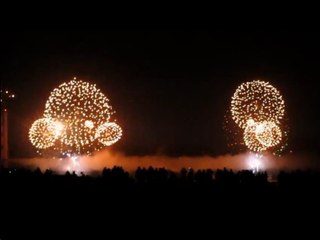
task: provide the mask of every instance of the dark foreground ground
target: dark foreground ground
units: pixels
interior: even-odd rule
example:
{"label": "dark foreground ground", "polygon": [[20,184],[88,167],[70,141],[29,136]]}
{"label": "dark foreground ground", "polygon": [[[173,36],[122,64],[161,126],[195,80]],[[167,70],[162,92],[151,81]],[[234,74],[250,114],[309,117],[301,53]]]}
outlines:
{"label": "dark foreground ground", "polygon": [[192,169],[182,169],[178,174],[162,169],[138,169],[131,175],[118,166],[111,169],[104,169],[100,176],[93,177],[80,174],[67,173],[63,175],[57,175],[51,171],[41,172],[40,170],[14,169],[1,168],[0,174],[1,204],[1,217],[0,240],[20,236],[30,239],[38,238],[45,239],[50,236],[61,239],[71,234],[71,240],[79,236],[90,239],[103,236],[117,236],[109,239],[121,239],[130,234],[134,236],[146,236],[151,239],[162,234],[176,233],[181,234],[181,238],[195,232],[199,234],[209,232],[213,235],[221,231],[221,227],[230,229],[222,234],[236,233],[240,228],[242,233],[250,234],[253,230],[265,233],[275,232],[279,229],[292,233],[302,229],[305,234],[310,233],[314,230],[319,233],[317,225],[320,218],[319,212],[320,204],[320,173],[316,171],[304,171],[280,172],[275,181],[270,182],[266,171],[255,174],[250,171],[212,170],[193,171]]}

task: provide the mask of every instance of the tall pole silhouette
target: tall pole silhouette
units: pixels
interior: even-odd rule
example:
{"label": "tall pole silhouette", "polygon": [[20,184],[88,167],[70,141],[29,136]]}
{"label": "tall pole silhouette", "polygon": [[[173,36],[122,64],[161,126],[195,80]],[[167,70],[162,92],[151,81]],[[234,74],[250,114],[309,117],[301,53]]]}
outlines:
{"label": "tall pole silhouette", "polygon": [[7,90],[0,90],[1,92],[1,165],[6,165],[7,162],[9,158],[9,142],[8,123],[8,102],[10,99],[15,97],[15,95],[11,93]]}

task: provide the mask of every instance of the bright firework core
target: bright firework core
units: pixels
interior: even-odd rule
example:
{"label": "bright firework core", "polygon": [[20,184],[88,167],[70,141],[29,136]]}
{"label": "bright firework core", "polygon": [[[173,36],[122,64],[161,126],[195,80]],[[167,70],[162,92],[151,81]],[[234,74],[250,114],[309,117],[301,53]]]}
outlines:
{"label": "bright firework core", "polygon": [[94,151],[99,150],[105,146],[109,146],[115,143],[121,138],[122,132],[121,128],[114,122],[110,122],[110,118],[114,113],[108,99],[95,85],[79,80],[74,79],[69,82],[61,84],[60,86],[52,91],[46,103],[43,118],[35,121],[32,126],[29,132],[29,137],[32,144],[39,149],[47,149],[52,148],[62,154],[69,153],[80,154],[90,154]]}
{"label": "bright firework core", "polygon": [[85,126],[91,129],[94,128],[94,123],[90,120],[86,120],[85,122]]}
{"label": "bright firework core", "polygon": [[248,165],[251,170],[255,173],[259,172],[259,170],[263,168],[262,163],[262,155],[258,154],[250,154],[247,161],[248,161]]}
{"label": "bright firework core", "polygon": [[62,125],[64,124],[58,121],[55,121],[54,124],[54,133],[56,137],[62,136],[60,135],[62,134],[65,127],[66,126]]}

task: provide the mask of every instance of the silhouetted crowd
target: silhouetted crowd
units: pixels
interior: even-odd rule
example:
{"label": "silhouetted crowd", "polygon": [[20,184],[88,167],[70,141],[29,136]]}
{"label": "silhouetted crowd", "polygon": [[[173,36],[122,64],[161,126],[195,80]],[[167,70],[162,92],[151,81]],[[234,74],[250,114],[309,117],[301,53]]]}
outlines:
{"label": "silhouetted crowd", "polygon": [[[202,226],[209,223],[209,230],[216,224],[229,226],[232,221],[234,225],[242,224],[250,230],[251,226],[258,227],[265,221],[270,222],[274,225],[282,226],[284,216],[287,225],[291,220],[293,224],[298,221],[313,222],[311,214],[316,216],[319,208],[320,173],[314,170],[304,171],[279,172],[274,177],[266,172],[253,173],[252,171],[246,170],[236,172],[229,169],[212,170],[208,169],[203,170],[183,169],[179,172],[173,172],[163,168],[137,168],[135,172],[129,173],[122,168],[116,166],[111,169],[104,168],[101,173],[95,176],[82,173],[67,172],[63,175],[59,175],[48,169],[47,171],[13,168],[0,168],[0,194],[1,217],[4,222],[1,226],[5,231],[6,236],[12,236],[20,233],[9,229],[18,229],[24,225],[39,226],[47,232],[57,233],[58,240],[60,235],[60,228],[66,229],[73,234],[78,233],[81,237],[83,229],[89,229],[95,233],[99,228],[107,237],[110,231],[116,232],[117,237],[124,236],[127,227],[132,226],[138,231],[131,234],[141,235],[141,231],[153,229],[154,233],[171,232],[171,227],[177,232],[187,233],[198,224]],[[36,231],[32,231],[25,235],[33,239],[36,234],[42,240],[42,234]],[[297,215],[304,216],[297,219]]]}
{"label": "silhouetted crowd", "polygon": [[127,172],[121,167],[116,166],[112,168],[104,168],[100,174],[95,176],[87,175],[82,172],[79,173],[67,171],[64,175],[58,174],[49,169],[43,172],[38,168],[35,170],[20,168],[0,168],[0,172],[1,190],[9,194],[18,194],[19,192],[30,191],[37,195],[38,192],[47,193],[55,192],[64,194],[69,192],[82,193],[95,191],[102,193],[107,191],[124,194],[142,194],[155,193],[179,195],[188,194],[194,192],[200,192],[208,194],[215,194],[219,192],[226,192],[235,191],[240,192],[269,193],[273,191],[291,190],[298,191],[309,191],[320,186],[320,172],[312,170],[305,171],[299,170],[288,172],[282,171],[273,177],[266,172],[259,172],[255,173],[249,170],[244,170],[235,172],[229,169],[222,169],[214,170],[210,169],[196,170],[183,168],[179,173],[162,168],[144,168],[138,167],[135,172],[131,173]]}

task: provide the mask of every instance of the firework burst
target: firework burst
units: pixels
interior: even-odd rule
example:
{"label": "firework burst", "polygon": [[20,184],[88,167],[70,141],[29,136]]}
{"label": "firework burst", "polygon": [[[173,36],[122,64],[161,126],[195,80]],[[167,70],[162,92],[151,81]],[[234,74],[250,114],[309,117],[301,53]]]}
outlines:
{"label": "firework burst", "polygon": [[52,119],[48,118],[43,118],[36,120],[32,125],[29,131],[29,138],[32,144],[36,147],[40,149],[45,149],[50,147],[53,146],[58,136],[58,134],[55,127],[56,125],[54,121]]}
{"label": "firework burst", "polygon": [[[34,122],[29,132],[30,141],[36,148],[45,149],[52,147],[62,153],[89,154],[106,146],[109,146],[119,140],[122,134],[122,129],[116,124],[109,121],[111,117],[114,113],[108,99],[95,85],[79,80],[74,79],[69,82],[64,83],[52,91],[46,103],[43,118]],[[102,134],[103,130],[107,130],[107,133]],[[110,126],[106,128],[103,126]]]}
{"label": "firework burst", "polygon": [[122,130],[119,125],[118,125],[115,123],[114,122],[110,123],[107,122],[99,126],[96,132],[96,137],[98,140],[98,141],[107,146],[109,146],[116,142],[121,138],[122,134]]}
{"label": "firework burst", "polygon": [[[244,83],[236,89],[231,101],[231,116],[234,121],[243,131],[243,140],[245,145],[251,150],[257,152],[262,152],[266,150],[280,145],[283,139],[283,134],[280,127],[285,113],[285,106],[283,98],[278,90],[267,82],[256,80]],[[288,132],[283,132],[286,137]]]}
{"label": "firework burst", "polygon": [[279,91],[267,82],[256,80],[258,81],[247,82],[240,85],[236,90],[232,98],[231,105],[231,111],[232,117],[237,124],[243,129],[247,127],[247,121],[251,119],[256,122],[269,121],[279,124],[284,115],[285,104]]}

